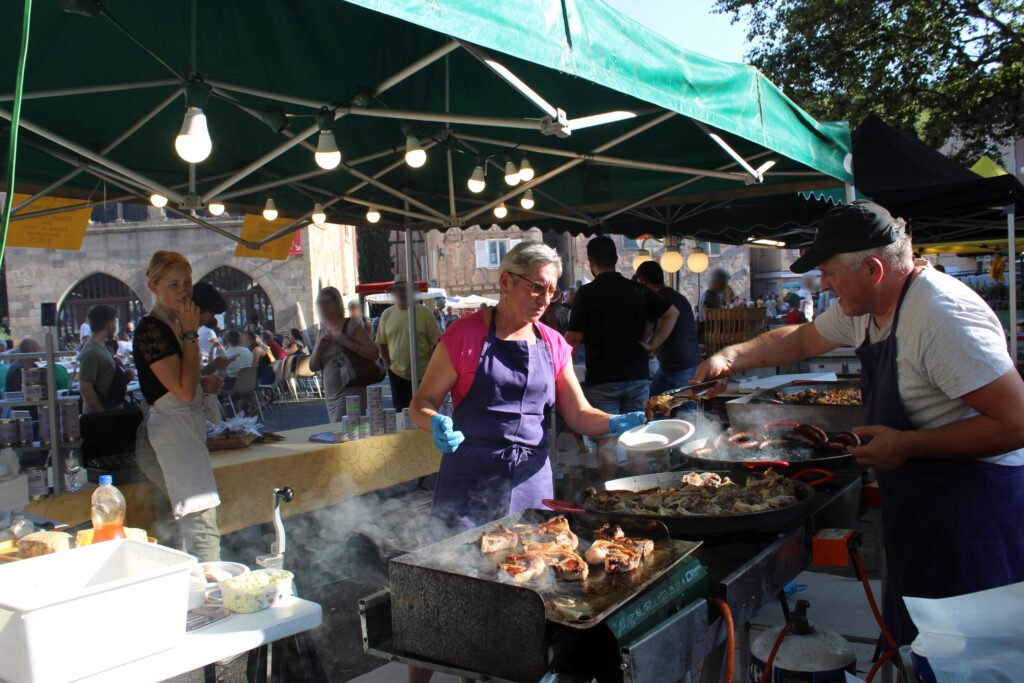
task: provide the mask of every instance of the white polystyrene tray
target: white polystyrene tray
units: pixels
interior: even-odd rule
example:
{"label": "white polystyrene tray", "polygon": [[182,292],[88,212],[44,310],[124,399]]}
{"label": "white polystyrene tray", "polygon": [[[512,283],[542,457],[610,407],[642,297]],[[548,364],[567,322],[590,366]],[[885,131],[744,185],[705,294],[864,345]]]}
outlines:
{"label": "white polystyrene tray", "polygon": [[619,444],[628,451],[633,451],[645,453],[660,451],[676,447],[684,442],[692,436],[695,430],[694,425],[688,421],[675,419],[665,419],[638,426],[624,432],[619,439]]}
{"label": "white polystyrene tray", "polygon": [[47,681],[72,681],[176,646],[185,632],[190,570],[197,560],[190,555],[159,545],[119,539],[0,566],[0,679],[14,683]]}

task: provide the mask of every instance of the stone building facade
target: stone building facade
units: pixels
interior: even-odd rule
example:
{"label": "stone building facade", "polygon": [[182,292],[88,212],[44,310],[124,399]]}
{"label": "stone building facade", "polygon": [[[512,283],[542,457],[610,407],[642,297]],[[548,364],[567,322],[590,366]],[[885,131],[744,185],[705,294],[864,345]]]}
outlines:
{"label": "stone building facade", "polygon": [[[224,265],[242,272],[261,286],[274,310],[274,326],[279,331],[300,326],[300,306],[308,327],[316,323],[314,300],[320,286],[334,285],[347,296],[354,296],[357,279],[355,227],[329,224],[321,228],[311,226],[301,229],[301,253],[279,261],[256,258],[236,258],[234,254],[236,243],[189,221],[166,218],[160,210],[150,208],[146,221],[89,223],[80,251],[8,248],[5,258],[9,318],[12,338],[41,335],[40,303],[56,302],[59,309],[75,286],[93,274],[102,273],[120,280],[149,308],[153,299],[146,286],[145,269],[152,254],[159,250],[179,251],[191,261],[195,282]],[[243,215],[204,219],[236,234],[241,232]]]}

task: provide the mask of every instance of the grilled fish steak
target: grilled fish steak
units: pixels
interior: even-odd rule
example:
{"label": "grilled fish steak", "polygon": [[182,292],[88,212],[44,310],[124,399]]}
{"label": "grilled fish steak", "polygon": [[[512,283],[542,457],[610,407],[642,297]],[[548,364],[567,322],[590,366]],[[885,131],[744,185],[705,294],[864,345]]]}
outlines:
{"label": "grilled fish steak", "polygon": [[518,555],[510,555],[506,557],[506,562],[498,564],[499,571],[516,583],[526,583],[540,577],[547,567],[547,563],[542,555],[525,553]]}
{"label": "grilled fish steak", "polygon": [[519,544],[519,535],[499,525],[491,532],[486,532],[481,535],[480,540],[480,548],[482,553],[487,554],[504,551],[510,551],[515,549]]}

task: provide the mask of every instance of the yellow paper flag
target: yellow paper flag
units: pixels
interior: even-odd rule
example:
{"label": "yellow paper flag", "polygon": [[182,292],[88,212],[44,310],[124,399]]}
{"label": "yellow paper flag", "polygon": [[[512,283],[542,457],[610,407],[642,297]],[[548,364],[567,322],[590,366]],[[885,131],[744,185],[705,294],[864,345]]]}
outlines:
{"label": "yellow paper flag", "polygon": [[[290,233],[264,245],[257,250],[250,249],[240,244],[236,248],[234,256],[239,257],[261,258],[273,260],[285,260],[288,256],[289,251],[294,235]],[[242,227],[241,237],[246,240],[256,242],[291,223],[293,219],[279,218],[273,221],[267,221],[260,215],[247,214]]]}
{"label": "yellow paper flag", "polygon": [[[55,249],[76,251],[80,249],[92,212],[92,208],[86,208],[43,216],[18,220],[18,213],[13,214],[6,241],[6,247],[21,247]],[[81,204],[84,200],[53,197],[41,197],[23,210],[27,213]],[[13,202],[16,205],[28,199],[29,195],[15,193]]]}

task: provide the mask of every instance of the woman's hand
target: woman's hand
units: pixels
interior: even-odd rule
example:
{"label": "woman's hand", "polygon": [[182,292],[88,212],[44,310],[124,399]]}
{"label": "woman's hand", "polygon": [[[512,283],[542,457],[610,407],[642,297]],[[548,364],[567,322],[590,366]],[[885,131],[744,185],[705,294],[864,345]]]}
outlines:
{"label": "woman's hand", "polygon": [[460,431],[453,431],[453,422],[451,418],[447,416],[439,414],[435,414],[431,419],[430,424],[434,443],[442,453],[453,453],[465,439],[464,434]]}
{"label": "woman's hand", "polygon": [[177,315],[181,334],[198,331],[200,311],[194,302],[189,299],[180,304],[177,311]]}
{"label": "woman's hand", "polygon": [[201,378],[201,382],[204,393],[214,395],[218,395],[224,383],[224,379],[217,375],[206,375]]}

